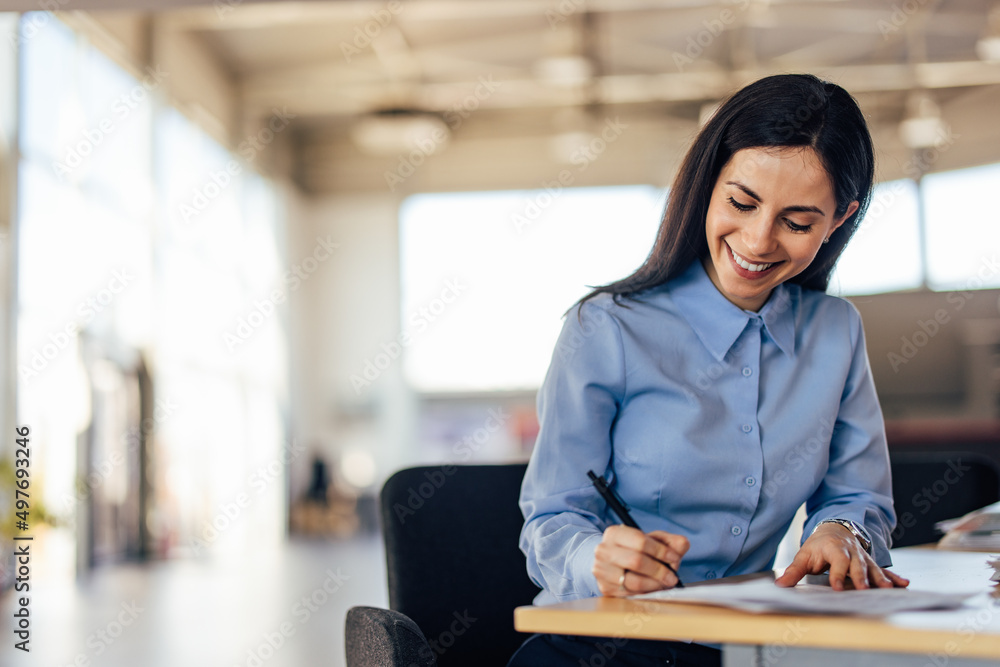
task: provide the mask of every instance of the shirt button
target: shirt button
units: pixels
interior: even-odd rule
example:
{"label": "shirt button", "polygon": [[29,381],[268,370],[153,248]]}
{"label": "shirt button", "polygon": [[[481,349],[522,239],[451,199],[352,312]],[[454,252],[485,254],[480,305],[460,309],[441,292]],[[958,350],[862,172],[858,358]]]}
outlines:
{"label": "shirt button", "polygon": [[751,477],[747,477],[745,480],[747,486],[754,486],[756,482],[755,478]]}
{"label": "shirt button", "polygon": [[710,571],[706,573],[706,578],[708,579],[712,579],[716,578],[716,572],[714,571]]}
{"label": "shirt button", "polygon": [[742,427],[742,431],[745,433],[750,433],[752,430],[752,426],[749,424],[744,424]]}
{"label": "shirt button", "polygon": [[741,535],[742,531],[741,527],[737,525],[734,525],[731,530],[732,534],[735,536]]}
{"label": "shirt button", "polygon": [[752,369],[749,367],[744,367],[742,370],[742,374],[746,377],[748,377],[752,375]]}

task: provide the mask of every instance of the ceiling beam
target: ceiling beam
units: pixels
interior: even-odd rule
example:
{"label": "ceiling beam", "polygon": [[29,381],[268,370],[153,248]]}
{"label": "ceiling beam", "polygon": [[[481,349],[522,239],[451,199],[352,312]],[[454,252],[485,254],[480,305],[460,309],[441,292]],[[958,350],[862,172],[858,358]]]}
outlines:
{"label": "ceiling beam", "polygon": [[[260,76],[249,75],[242,80],[243,103],[266,113],[273,106],[287,105],[290,111],[308,115],[350,115],[373,110],[385,104],[385,80],[343,80],[335,71],[323,72],[323,68],[313,68],[307,73],[297,69]],[[466,102],[478,108],[508,109],[556,107],[581,103],[581,91],[574,88],[559,88],[533,78],[494,78],[491,73],[484,73],[480,78],[451,82],[427,82],[419,86],[409,104],[416,108],[444,112]],[[600,77],[596,83],[600,101],[604,104],[621,104],[718,100],[745,84],[762,77],[784,71],[766,68],[729,72],[719,69],[662,74],[612,75]],[[937,89],[1000,84],[1000,64],[966,61],[915,64],[858,65],[814,68],[814,74],[838,83],[853,93],[907,90],[914,88]],[[483,84],[493,81],[494,91]]]}

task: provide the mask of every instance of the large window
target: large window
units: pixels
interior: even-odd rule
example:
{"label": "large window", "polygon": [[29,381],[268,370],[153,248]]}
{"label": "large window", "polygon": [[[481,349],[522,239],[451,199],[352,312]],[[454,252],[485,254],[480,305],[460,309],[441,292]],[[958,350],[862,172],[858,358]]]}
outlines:
{"label": "large window", "polygon": [[[107,369],[117,363],[125,367],[141,354],[151,372],[156,405],[150,422],[141,424],[153,443],[149,527],[161,555],[201,542],[213,548],[226,543],[263,545],[283,532],[284,474],[273,474],[262,487],[248,485],[255,471],[282,461],[288,348],[281,305],[256,314],[255,305],[281,287],[282,205],[271,182],[255,174],[179,112],[165,105],[155,78],[135,78],[52,17],[23,44],[19,184],[19,420],[32,425],[41,489],[52,512],[69,521],[85,515],[80,506],[100,496],[121,502],[123,495],[107,493],[114,481],[124,480],[122,458],[107,458],[98,445],[81,450],[78,437],[89,428],[111,443],[106,452],[135,443],[135,435],[97,424],[101,415],[126,414],[107,405],[113,386]],[[221,508],[241,494],[251,496],[255,506],[224,531],[216,525]]]}
{"label": "large window", "polygon": [[532,389],[540,384],[562,324],[561,315],[593,285],[604,284],[628,275],[641,264],[653,244],[662,206],[662,192],[652,187],[626,187],[455,194],[419,195],[408,198],[401,210],[402,344],[407,348],[404,365],[409,382],[422,391],[464,391]]}
{"label": "large window", "polygon": [[868,211],[841,258],[830,281],[830,292],[843,296],[870,294],[917,288],[922,283],[917,188],[911,179],[876,184]]}
{"label": "large window", "polygon": [[923,182],[927,222],[928,250],[928,285],[935,290],[961,290],[994,287],[1000,287],[1000,270],[997,263],[1000,252],[1000,212],[993,196],[1000,191],[1000,163],[985,166],[932,174],[925,177]]}
{"label": "large window", "polygon": [[[532,389],[539,386],[561,325],[560,316],[593,285],[603,284],[628,275],[643,261],[655,237],[664,197],[659,189],[630,187],[419,195],[408,198],[401,209],[402,347],[407,378],[418,391],[441,392]],[[830,293],[849,296],[928,288],[937,290],[970,289],[1000,286],[995,249],[1000,247],[1000,218],[987,197],[1000,188],[1000,164],[926,176],[921,186],[909,179],[876,184],[869,210],[831,277]],[[921,248],[921,196],[924,204],[926,266]]]}

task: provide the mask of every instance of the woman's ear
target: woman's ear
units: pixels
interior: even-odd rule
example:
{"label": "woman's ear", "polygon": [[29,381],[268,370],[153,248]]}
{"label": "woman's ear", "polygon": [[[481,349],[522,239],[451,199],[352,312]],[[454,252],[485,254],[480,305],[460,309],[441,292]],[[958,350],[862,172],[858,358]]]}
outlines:
{"label": "woman's ear", "polygon": [[851,216],[859,209],[859,202],[856,200],[850,203],[842,216],[834,220],[830,233],[831,234],[837,229]]}

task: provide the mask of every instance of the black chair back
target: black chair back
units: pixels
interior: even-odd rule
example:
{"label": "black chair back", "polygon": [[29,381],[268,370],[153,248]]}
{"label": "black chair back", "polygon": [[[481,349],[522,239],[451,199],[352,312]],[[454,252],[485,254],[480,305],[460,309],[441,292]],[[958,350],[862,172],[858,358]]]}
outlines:
{"label": "black chair back", "polygon": [[914,452],[890,452],[893,492],[898,525],[892,534],[894,548],[936,542],[942,535],[934,527],[936,522],[961,516],[1000,499],[1000,471],[994,461],[978,454],[956,451]]}
{"label": "black chair back", "polygon": [[381,513],[386,549],[390,607],[416,621],[436,655],[439,667],[466,665],[503,667],[527,636],[513,630],[513,609],[530,603],[539,590],[527,576],[525,558],[517,546],[523,519],[517,502],[526,464],[498,465],[434,466],[412,468],[395,473],[384,485],[381,495]]}

